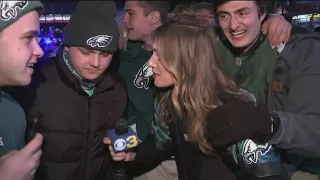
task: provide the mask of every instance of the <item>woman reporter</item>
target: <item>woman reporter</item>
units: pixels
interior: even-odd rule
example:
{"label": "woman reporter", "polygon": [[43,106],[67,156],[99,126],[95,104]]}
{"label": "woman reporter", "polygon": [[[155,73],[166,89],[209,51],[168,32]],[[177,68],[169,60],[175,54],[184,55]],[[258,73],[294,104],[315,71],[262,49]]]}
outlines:
{"label": "woman reporter", "polygon": [[[235,95],[239,95],[237,87],[230,81],[222,71],[215,47],[215,35],[211,28],[204,25],[192,15],[181,15],[160,27],[154,32],[153,54],[148,62],[148,66],[152,67],[153,71],[154,84],[161,91],[158,95],[157,100],[157,117],[154,123],[155,129],[162,128],[162,132],[168,130],[169,139],[164,140],[156,131],[150,133],[137,149],[137,153],[131,152],[122,152],[114,154],[110,145],[111,154],[115,161],[135,161],[141,163],[160,162],[167,159],[172,156],[176,157],[179,179],[194,179],[203,180],[215,178],[217,179],[232,180],[236,178],[233,172],[231,172],[223,162],[220,154],[214,150],[206,140],[206,125],[208,113],[218,105],[219,101],[217,95],[218,89]],[[110,144],[109,138],[105,138],[104,143]]]}

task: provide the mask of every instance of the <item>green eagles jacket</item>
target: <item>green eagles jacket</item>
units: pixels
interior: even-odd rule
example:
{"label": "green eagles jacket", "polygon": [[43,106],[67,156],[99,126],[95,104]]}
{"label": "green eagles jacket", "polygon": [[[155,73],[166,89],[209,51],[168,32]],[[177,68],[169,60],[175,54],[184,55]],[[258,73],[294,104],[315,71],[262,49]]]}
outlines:
{"label": "green eagles jacket", "polygon": [[[239,56],[237,52],[233,51],[227,41],[218,41],[218,51],[225,69],[228,74],[236,83],[241,88],[245,90],[249,94],[254,95],[254,100],[258,103],[264,103],[268,104],[270,110],[278,115],[280,120],[280,128],[276,135],[269,140],[269,143],[285,151],[281,156],[282,159],[288,159],[290,164],[295,164],[296,169],[319,174],[320,168],[319,159],[314,158],[320,156],[320,143],[319,145],[320,134],[318,130],[320,127],[320,103],[320,96],[318,96],[320,87],[316,82],[320,81],[319,71],[320,67],[319,59],[320,53],[320,37],[317,33],[292,34],[288,43],[273,49],[269,45],[267,39],[262,36],[259,37],[258,41],[254,44],[249,52]],[[300,161],[297,163],[295,156],[299,156]]]}
{"label": "green eagles jacket", "polygon": [[[269,85],[271,84],[272,74],[277,58],[278,52],[271,48],[266,37],[261,35],[260,35],[257,40],[247,52],[243,53],[237,52],[236,48],[233,48],[227,39],[217,41],[217,49],[225,71],[230,78],[233,79],[236,84],[247,97],[249,99],[257,104],[266,104],[268,99]],[[252,140],[248,139],[231,146],[229,149],[229,158],[227,158],[231,163],[235,163],[236,168],[239,172],[238,175],[242,179],[246,179],[248,175],[260,178],[274,176],[283,176],[284,180],[286,178],[284,166],[281,161],[279,156],[270,144],[255,144]]]}

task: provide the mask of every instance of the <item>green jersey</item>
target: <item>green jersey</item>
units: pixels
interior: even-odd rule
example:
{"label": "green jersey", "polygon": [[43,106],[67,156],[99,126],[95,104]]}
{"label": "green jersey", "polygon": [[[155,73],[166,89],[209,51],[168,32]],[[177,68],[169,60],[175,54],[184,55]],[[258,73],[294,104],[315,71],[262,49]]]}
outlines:
{"label": "green jersey", "polygon": [[[266,104],[268,99],[269,86],[272,79],[272,75],[277,59],[278,52],[271,48],[266,37],[264,36],[259,36],[257,40],[250,48],[247,52],[243,53],[239,52],[234,48],[231,45],[228,41],[217,41],[217,49],[225,71],[227,74],[236,84],[241,90],[244,95],[256,104]],[[229,156],[241,171],[239,176],[245,172],[257,177],[262,177],[278,175],[283,175],[284,170],[284,166],[283,166],[279,156],[271,145],[267,143],[265,144],[257,144],[250,139],[246,139],[235,144],[229,147]]]}

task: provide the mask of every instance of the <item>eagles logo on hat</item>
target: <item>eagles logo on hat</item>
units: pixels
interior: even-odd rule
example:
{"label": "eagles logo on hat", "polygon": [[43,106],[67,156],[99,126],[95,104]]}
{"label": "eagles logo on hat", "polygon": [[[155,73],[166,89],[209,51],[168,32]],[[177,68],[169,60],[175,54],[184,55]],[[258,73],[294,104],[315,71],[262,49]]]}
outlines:
{"label": "eagles logo on hat", "polygon": [[99,35],[92,37],[87,40],[87,44],[92,47],[105,47],[109,45],[112,40],[112,36],[104,35]]}
{"label": "eagles logo on hat", "polygon": [[27,0],[16,0],[18,1],[12,0],[0,0],[0,31],[1,31],[11,24],[17,20],[23,15],[33,10],[39,10],[43,8],[43,6],[41,2],[36,0],[29,1]]}
{"label": "eagles logo on hat", "polygon": [[5,0],[7,1],[2,0],[0,3],[0,13],[1,11],[0,17],[2,20],[7,21],[11,19],[12,18],[16,18],[18,13],[18,9],[21,10],[22,10],[27,6],[28,2],[29,1],[24,0],[18,1],[11,1]]}

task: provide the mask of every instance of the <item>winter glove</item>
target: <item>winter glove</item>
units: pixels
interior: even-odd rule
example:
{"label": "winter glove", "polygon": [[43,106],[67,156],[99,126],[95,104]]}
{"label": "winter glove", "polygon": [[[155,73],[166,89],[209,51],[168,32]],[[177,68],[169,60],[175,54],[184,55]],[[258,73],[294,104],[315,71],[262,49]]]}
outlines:
{"label": "winter glove", "polygon": [[207,128],[209,140],[214,148],[224,148],[236,143],[242,140],[247,139],[251,139],[259,143],[265,143],[272,134],[272,120],[268,110],[266,106],[262,105],[254,106],[253,103],[247,102],[230,94],[224,93],[226,92],[222,92],[217,95],[223,103],[223,105],[221,105],[216,108],[209,113],[207,119]]}

